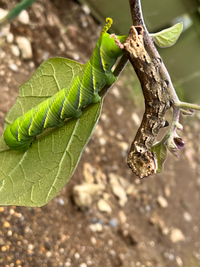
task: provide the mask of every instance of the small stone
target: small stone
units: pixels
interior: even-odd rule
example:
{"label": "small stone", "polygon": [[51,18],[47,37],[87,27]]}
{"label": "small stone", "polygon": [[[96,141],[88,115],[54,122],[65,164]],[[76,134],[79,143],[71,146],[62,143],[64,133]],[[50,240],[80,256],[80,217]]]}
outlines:
{"label": "small stone", "polygon": [[32,57],[32,50],[30,41],[26,38],[21,36],[17,36],[19,37],[16,37],[16,41],[20,50],[21,50],[22,58],[25,59],[31,59]]}
{"label": "small stone", "polygon": [[5,244],[5,243],[3,239],[3,238],[0,237],[0,244],[1,246]]}
{"label": "small stone", "polygon": [[9,230],[8,229],[7,236],[12,236],[12,232],[13,231]]}
{"label": "small stone", "polygon": [[127,220],[127,218],[125,214],[121,209],[118,214],[120,222],[123,224],[125,224]]}
{"label": "small stone", "polygon": [[133,113],[132,115],[132,119],[136,125],[136,126],[140,126],[141,121],[138,115],[136,114],[138,113]]}
{"label": "small stone", "polygon": [[105,185],[101,184],[93,184],[85,183],[81,185],[77,185],[73,187],[73,198],[76,205],[81,208],[88,208],[92,205],[93,199],[94,198],[99,195],[101,195],[103,190],[105,189]]}
{"label": "small stone", "polygon": [[162,234],[165,236],[169,234],[169,228],[165,227],[162,229],[160,230],[162,230]]}
{"label": "small stone", "polygon": [[123,134],[117,133],[116,136],[117,139],[122,140],[124,139],[122,135]]}
{"label": "small stone", "polygon": [[116,228],[118,223],[118,219],[116,218],[114,218],[109,221],[109,225],[114,228]]}
{"label": "small stone", "polygon": [[29,68],[32,69],[35,67],[35,63],[32,61],[30,61],[29,64]]}
{"label": "small stone", "polygon": [[170,197],[171,193],[169,186],[166,186],[164,189],[164,193],[167,198]]}
{"label": "small stone", "polygon": [[120,93],[117,87],[116,86],[112,86],[114,87],[109,91],[117,98],[120,98]]}
{"label": "small stone", "polygon": [[82,263],[78,266],[81,267],[87,267],[87,264],[86,263]]}
{"label": "small stone", "polygon": [[75,259],[79,259],[80,258],[80,254],[79,253],[75,253],[74,255]]}
{"label": "small stone", "polygon": [[107,114],[103,113],[102,112],[101,119],[102,121],[106,123],[109,123],[110,120]]}
{"label": "small stone", "polygon": [[95,245],[97,244],[97,241],[95,237],[91,237],[90,239],[92,244]]}
{"label": "small stone", "polygon": [[83,174],[84,178],[87,183],[94,183],[94,179],[93,172],[94,174],[94,169],[90,163],[84,163],[83,170]]}
{"label": "small stone", "polygon": [[78,61],[80,58],[79,54],[75,53],[71,53],[71,57],[72,56],[74,60]]}
{"label": "small stone", "polygon": [[0,8],[0,19],[6,16],[8,12],[9,11],[3,10],[5,9]]}
{"label": "small stone", "polygon": [[116,174],[112,173],[110,173],[109,176],[109,182],[112,188],[112,190],[113,194],[119,198],[119,203],[122,208],[126,203],[128,201],[125,190],[124,189],[120,184],[118,180],[118,176]]}
{"label": "small stone", "polygon": [[161,208],[166,208],[168,206],[168,202],[167,201],[164,197],[160,196],[157,198],[157,201]]}
{"label": "small stone", "polygon": [[11,50],[14,56],[18,57],[20,55],[20,51],[17,45],[11,45]]}
{"label": "small stone", "polygon": [[46,257],[49,258],[52,256],[52,252],[51,251],[47,251],[46,253]]}
{"label": "small stone", "polygon": [[104,194],[103,192],[103,198],[106,202],[107,201],[110,199],[110,194],[105,192]]}
{"label": "small stone", "polygon": [[178,256],[176,256],[176,261],[179,267],[180,265],[182,267],[183,266],[183,262],[181,258]]}
{"label": "small stone", "polygon": [[185,237],[180,229],[176,228],[172,229],[170,236],[170,240],[174,243],[176,243],[180,241],[184,241],[185,239]]}
{"label": "small stone", "polygon": [[9,64],[9,67],[12,71],[17,72],[19,71],[17,70],[19,70],[17,65],[15,64]]}
{"label": "small stone", "polygon": [[60,199],[59,197],[58,202],[62,207],[65,203],[64,200],[61,198]]}
{"label": "small stone", "polygon": [[99,140],[100,145],[104,146],[106,144],[106,140],[102,137],[100,137]]}
{"label": "small stone", "polygon": [[112,212],[112,210],[110,206],[104,199],[100,199],[97,204],[99,210],[103,212],[110,213]]}
{"label": "small stone", "polygon": [[9,228],[10,227],[10,223],[6,221],[5,221],[3,225],[5,228]]}
{"label": "small stone", "polygon": [[30,21],[28,12],[25,10],[23,10],[18,17],[18,20],[23,24],[29,24]]}
{"label": "small stone", "polygon": [[119,142],[119,146],[121,149],[121,154],[125,159],[127,157],[128,147],[129,149],[129,144],[126,142]]}
{"label": "small stone", "polygon": [[80,192],[78,193],[77,191],[75,194],[74,192],[73,198],[76,205],[81,208],[90,208],[92,204],[93,201],[91,195],[87,194],[89,193]]}
{"label": "small stone", "polygon": [[95,174],[95,181],[98,183],[103,183],[101,182],[106,183],[107,182],[107,178],[105,173],[103,173],[99,168]]}
{"label": "small stone", "polygon": [[128,148],[129,148],[129,144],[126,142],[120,142],[119,145],[120,148],[126,152],[127,152]]}
{"label": "small stone", "polygon": [[121,116],[124,110],[124,108],[123,107],[119,107],[118,109],[117,107],[116,114],[119,116]]}
{"label": "small stone", "polygon": [[63,42],[59,42],[58,44],[61,51],[64,52],[66,50],[65,46]]}
{"label": "small stone", "polygon": [[90,13],[90,9],[88,5],[84,4],[82,5],[82,9],[86,15],[89,15]]}
{"label": "small stone", "polygon": [[98,223],[94,223],[96,224],[90,224],[89,227],[92,232],[102,232],[103,231],[103,227],[102,224]]}
{"label": "small stone", "polygon": [[6,39],[8,43],[12,43],[14,39],[14,35],[11,33],[9,33],[6,37]]}
{"label": "small stone", "polygon": [[192,216],[187,212],[184,212],[183,216],[185,220],[185,221],[190,222],[192,220]]}

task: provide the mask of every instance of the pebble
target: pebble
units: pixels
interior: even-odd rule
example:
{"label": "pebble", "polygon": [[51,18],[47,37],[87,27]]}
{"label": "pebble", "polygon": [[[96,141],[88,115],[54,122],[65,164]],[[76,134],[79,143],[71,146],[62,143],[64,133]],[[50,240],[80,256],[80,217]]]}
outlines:
{"label": "pebble", "polygon": [[125,224],[127,220],[127,218],[125,214],[121,209],[118,214],[120,222],[123,224]]}
{"label": "pebble", "polygon": [[13,231],[9,230],[8,229],[7,236],[12,236],[12,232]]}
{"label": "pebble", "polygon": [[97,183],[101,183],[104,182],[102,183],[107,183],[107,178],[105,173],[103,173],[99,168],[95,174],[95,179]]}
{"label": "pebble", "polygon": [[0,19],[4,17],[5,16],[7,16],[5,15],[9,12],[1,8],[0,9]]}
{"label": "pebble", "polygon": [[20,51],[17,45],[11,45],[11,50],[14,56],[18,57],[20,55]]}
{"label": "pebble", "polygon": [[15,64],[9,64],[8,66],[12,71],[17,72],[19,71],[18,66]]}
{"label": "pebble", "polygon": [[23,24],[29,24],[30,21],[28,12],[25,10],[23,10],[18,17],[18,20]]}
{"label": "pebble", "polygon": [[62,207],[65,203],[64,200],[61,198],[60,199],[59,197],[58,202]]}
{"label": "pebble", "polygon": [[128,147],[129,149],[129,144],[126,142],[119,142],[119,146],[121,149],[121,153],[122,157],[126,158],[127,157]]}
{"label": "pebble", "polygon": [[112,212],[112,210],[110,206],[104,199],[100,199],[97,204],[99,210],[103,212],[110,213]]}
{"label": "pebble", "polygon": [[87,183],[93,183],[94,181],[94,177],[93,175],[94,169],[90,163],[84,163],[83,168],[83,174],[84,178]]}
{"label": "pebble", "polygon": [[6,39],[8,43],[12,43],[14,39],[14,35],[11,33],[9,33],[6,37]]}
{"label": "pebble", "polygon": [[92,232],[102,232],[103,231],[103,227],[102,224],[98,223],[94,223],[96,224],[90,224],[89,227]]}
{"label": "pebble", "polygon": [[47,251],[46,253],[46,257],[49,258],[53,255],[52,254],[51,251]]}
{"label": "pebble", "polygon": [[97,244],[97,242],[96,238],[92,236],[90,239],[92,244],[95,245]]}
{"label": "pebble", "polygon": [[192,216],[187,212],[184,212],[183,216],[185,221],[190,222],[192,220]]}
{"label": "pebble", "polygon": [[171,193],[169,186],[166,186],[164,189],[164,193],[167,198],[170,197]]}
{"label": "pebble", "polygon": [[116,98],[120,98],[120,93],[117,87],[115,85],[110,91]]}
{"label": "pebble", "polygon": [[89,6],[85,4],[83,4],[82,7],[82,9],[86,15],[89,15],[91,11],[90,10]]}
{"label": "pebble", "polygon": [[79,259],[80,258],[80,254],[79,253],[75,253],[74,255],[75,259]]}
{"label": "pebble", "polygon": [[82,263],[78,266],[81,267],[87,267],[87,264],[86,263]]}
{"label": "pebble", "polygon": [[132,113],[132,119],[136,125],[136,126],[140,126],[141,121],[138,115],[136,114],[138,113]]}
{"label": "pebble", "polygon": [[102,137],[100,137],[99,140],[100,145],[104,146],[106,144],[106,140]]}
{"label": "pebble", "polygon": [[118,181],[118,176],[116,174],[112,173],[111,173],[107,176],[109,176],[109,182],[111,186],[113,194],[119,198],[119,203],[122,208],[126,203],[128,201],[125,190],[124,189],[120,184]]}
{"label": "pebble", "polygon": [[118,219],[116,218],[114,218],[109,221],[109,225],[114,228],[116,228],[118,223]]}
{"label": "pebble", "polygon": [[63,42],[59,42],[58,45],[61,51],[64,52],[66,50],[65,46]]}
{"label": "pebble", "polygon": [[123,107],[119,107],[118,109],[117,107],[116,114],[119,116],[121,116],[124,110],[124,108]]}
{"label": "pebble", "polygon": [[180,241],[184,241],[185,239],[185,237],[180,229],[176,228],[172,229],[170,236],[170,240],[174,243],[176,243]]}
{"label": "pebble", "polygon": [[167,208],[168,207],[168,203],[166,199],[164,197],[160,196],[157,198],[157,201],[161,208]]}
{"label": "pebble", "polygon": [[17,37],[16,38],[16,43],[17,43],[20,50],[21,50],[21,54],[23,59],[31,59],[32,57],[32,50],[30,41],[25,37],[19,36]]}
{"label": "pebble", "polygon": [[76,205],[81,208],[87,208],[91,207],[93,200],[94,197],[100,195],[105,188],[106,187],[102,184],[91,184],[85,183],[81,185],[77,185],[73,187],[73,198]]}
{"label": "pebble", "polygon": [[178,265],[179,266],[183,266],[183,262],[181,258],[178,256],[176,256],[176,261]]}

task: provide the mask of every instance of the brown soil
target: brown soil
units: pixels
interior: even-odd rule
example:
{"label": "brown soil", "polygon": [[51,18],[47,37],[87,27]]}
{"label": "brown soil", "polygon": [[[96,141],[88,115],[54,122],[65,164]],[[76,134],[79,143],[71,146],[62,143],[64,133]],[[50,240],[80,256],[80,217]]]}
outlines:
{"label": "brown soil", "polygon": [[[185,147],[183,151],[179,151],[180,158],[178,160],[169,154],[164,171],[147,179],[140,180],[131,172],[126,163],[126,156],[120,146],[126,142],[130,145],[138,127],[131,117],[132,113],[137,113],[141,118],[143,110],[135,104],[129,89],[126,86],[128,77],[120,77],[117,84],[105,98],[102,114],[98,127],[82,157],[74,176],[56,198],[42,208],[10,207],[0,207],[0,266],[23,266],[32,267],[39,266],[43,267],[60,266],[84,267],[88,266],[133,267],[171,267],[175,266],[194,267],[200,266],[200,211],[199,206],[200,196],[199,159],[200,153],[199,136],[200,128],[199,123],[200,117],[195,116],[189,119],[183,118]],[[28,11],[31,23],[25,25],[16,20],[11,25],[10,31],[14,36],[13,43],[8,43],[4,37],[1,38],[0,57],[0,130],[2,134],[5,115],[16,101],[19,86],[28,79],[44,59],[57,56],[67,57],[73,59],[80,57],[79,62],[83,63],[87,61],[98,38],[101,27],[90,15],[86,15],[78,4],[72,1],[57,0],[51,1],[39,0]],[[92,206],[85,210],[79,210],[72,200],[72,190],[74,186],[83,182],[83,168],[85,163],[90,163],[94,170],[99,170],[106,175],[106,191],[110,197],[108,201],[112,209],[111,213],[107,214],[98,210],[97,205],[98,198],[94,200]],[[111,172],[120,175],[135,186],[135,192],[128,196],[128,201],[122,208],[117,198],[113,194],[108,181],[108,176]],[[18,35],[28,37],[31,42],[33,53],[32,59],[25,60],[12,54],[11,47]],[[181,230],[184,240],[174,243],[170,240],[176,228]],[[8,1],[0,0],[0,7],[8,9],[14,6],[16,0]],[[157,201],[159,196],[163,196],[167,200],[168,206],[162,209]],[[90,226],[98,222],[103,226],[101,231],[93,232]],[[11,70],[10,64],[18,65],[18,71]],[[100,141],[100,137],[106,141],[105,146]],[[111,222],[118,222],[114,226]],[[120,94],[119,98],[116,93]]]}

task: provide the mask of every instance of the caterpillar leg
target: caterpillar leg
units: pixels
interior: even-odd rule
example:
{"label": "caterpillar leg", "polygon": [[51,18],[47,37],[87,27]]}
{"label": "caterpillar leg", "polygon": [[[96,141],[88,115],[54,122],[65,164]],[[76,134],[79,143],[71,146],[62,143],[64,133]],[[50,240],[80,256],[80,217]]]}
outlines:
{"label": "caterpillar leg", "polygon": [[73,116],[74,118],[78,118],[82,116],[82,111],[79,109],[77,109]]}
{"label": "caterpillar leg", "polygon": [[101,98],[98,94],[95,94],[93,97],[93,98],[91,102],[91,103],[95,103],[100,102]]}

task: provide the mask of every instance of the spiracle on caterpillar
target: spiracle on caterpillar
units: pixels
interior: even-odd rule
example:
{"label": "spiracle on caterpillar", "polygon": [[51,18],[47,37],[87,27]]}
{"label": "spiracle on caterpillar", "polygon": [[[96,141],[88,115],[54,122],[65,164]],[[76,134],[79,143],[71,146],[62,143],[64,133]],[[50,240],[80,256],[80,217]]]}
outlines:
{"label": "spiracle on caterpillar", "polygon": [[[143,28],[140,26],[132,26],[127,39],[123,46],[123,47],[127,54],[130,61],[133,66],[141,84],[145,102],[145,112],[140,126],[136,134],[134,141],[132,142],[130,150],[128,154],[127,162],[132,171],[141,178],[147,177],[152,174],[156,173],[157,169],[157,161],[155,153],[150,151],[154,141],[157,136],[160,129],[169,125],[164,117],[166,112],[170,107],[170,101],[166,92],[169,81],[163,78],[160,72],[160,65],[163,61],[159,58],[151,58],[145,48],[143,40]],[[118,41],[115,42],[118,46]]]}

